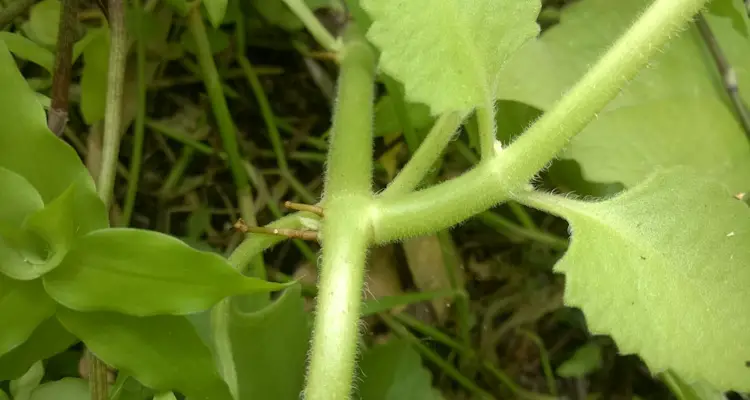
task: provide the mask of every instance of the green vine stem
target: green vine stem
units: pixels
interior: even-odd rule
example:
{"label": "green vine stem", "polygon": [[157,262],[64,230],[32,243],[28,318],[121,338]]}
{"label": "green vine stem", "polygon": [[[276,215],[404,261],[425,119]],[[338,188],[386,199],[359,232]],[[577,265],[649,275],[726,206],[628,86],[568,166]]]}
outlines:
{"label": "green vine stem", "polygon": [[382,196],[395,196],[409,192],[415,189],[423,180],[435,163],[440,157],[443,151],[453,137],[455,133],[462,121],[460,114],[456,113],[448,113],[439,117],[425,139],[405,166],[382,194]]}
{"label": "green vine stem", "polygon": [[481,107],[476,110],[476,115],[480,142],[481,160],[489,160],[494,156],[496,151],[495,147],[500,148],[500,143],[496,141],[496,125],[494,108],[492,101],[488,101],[486,106]]}
{"label": "green vine stem", "polygon": [[318,43],[327,50],[333,52],[339,52],[341,45],[340,41],[336,40],[333,36],[322,24],[313,13],[304,0],[283,0],[284,2],[298,18],[302,21],[306,28]]}
{"label": "green vine stem", "polygon": [[618,94],[620,90],[672,36],[679,33],[708,0],[656,0],[583,78],[517,140],[508,147],[460,177],[429,188],[403,196],[378,198],[373,205],[373,240],[379,244],[403,238],[426,234],[450,227],[509,198],[512,193],[519,191],[579,132]]}
{"label": "green vine stem", "polygon": [[326,215],[321,226],[323,249],[317,308],[312,344],[310,364],[304,396],[306,400],[348,400],[352,387],[356,359],[362,291],[365,272],[365,258],[370,239],[369,222],[372,170],[372,129],[375,65],[376,58],[373,50],[353,25],[347,31],[341,55],[341,69],[337,105],[333,119],[324,202]]}

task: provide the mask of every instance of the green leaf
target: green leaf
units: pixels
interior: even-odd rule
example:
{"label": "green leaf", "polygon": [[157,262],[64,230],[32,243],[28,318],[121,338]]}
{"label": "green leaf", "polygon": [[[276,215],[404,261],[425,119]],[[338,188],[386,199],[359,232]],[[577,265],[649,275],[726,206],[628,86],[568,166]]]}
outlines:
{"label": "green leaf", "polygon": [[64,378],[58,381],[48,382],[35,389],[32,394],[30,400],[89,400],[91,397],[89,390],[87,381],[77,378]]}
{"label": "green leaf", "polygon": [[598,343],[592,341],[577,349],[575,353],[558,367],[556,371],[557,375],[564,378],[581,378],[601,368],[602,366],[602,359],[601,348]]}
{"label": "green leaf", "polygon": [[205,6],[209,19],[209,20],[214,28],[218,28],[221,24],[224,19],[225,14],[227,9],[228,0],[205,0],[201,2]]}
{"label": "green leaf", "polygon": [[750,209],[722,185],[683,167],[657,173],[640,185],[610,200],[591,203],[538,193],[518,198],[530,205],[562,216],[570,222],[573,235],[569,249],[554,269],[566,275],[565,304],[583,309],[590,330],[596,334],[611,334],[623,354],[639,354],[655,373],[671,369],[690,381],[703,380],[723,390],[750,391],[750,290],[750,267]]}
{"label": "green leaf", "polygon": [[0,167],[8,169],[22,176],[32,184],[46,203],[52,201],[82,175],[89,174],[76,153],[72,148],[49,131],[46,124],[46,115],[34,92],[17,69],[15,62],[2,41],[0,41],[0,80],[2,87],[0,94]]}
{"label": "green leaf", "polygon": [[17,33],[5,32],[0,32],[0,41],[3,41],[9,50],[17,57],[34,63],[42,67],[50,73],[52,72],[54,61],[54,54],[45,48],[31,40]]}
{"label": "green leaf", "polygon": [[485,106],[496,94],[499,72],[509,56],[525,42],[538,34],[539,28],[535,21],[541,6],[539,0],[476,0],[472,1],[444,0],[438,2],[431,0],[362,0],[362,6],[374,20],[366,36],[381,50],[380,65],[383,71],[402,82],[405,86],[407,97],[410,101],[427,104],[434,115],[455,111],[469,111],[478,106]]}
{"label": "green leaf", "polygon": [[[45,240],[50,245],[50,252],[48,257],[44,262],[34,266],[33,273],[35,278],[59,266],[67,252],[78,238],[90,232],[108,227],[108,218],[106,208],[97,194],[93,181],[89,175],[83,175],[62,194],[43,209],[29,216],[25,222],[24,227]],[[33,269],[29,269],[30,274]]]}
{"label": "green leaf", "polygon": [[0,185],[3,189],[0,193],[0,219],[0,223],[12,226],[21,226],[27,216],[44,207],[44,203],[40,195],[30,183],[21,176],[5,168],[0,167]]}
{"label": "green leaf", "polygon": [[155,232],[142,230],[113,228],[92,232],[78,239],[65,257],[60,266],[44,276],[44,286],[52,298],[67,307],[81,311],[116,311],[131,315],[142,316],[162,314],[186,314],[205,310],[223,298],[233,295],[275,291],[287,286],[244,276],[230,266],[224,258],[212,253],[197,251],[175,238]]}
{"label": "green leaf", "polygon": [[[692,27],[670,41],[669,46],[656,56],[604,111],[573,139],[560,157],[577,161],[581,166],[585,179],[602,183],[620,183],[630,188],[642,181],[658,167],[689,166],[712,174],[738,192],[746,190],[750,177],[750,145],[729,104],[714,62],[696,29]],[[608,0],[583,0],[564,8],[560,24],[548,30],[540,40],[528,43],[510,60],[501,77],[503,90],[498,93],[501,98],[525,103],[546,111],[567,91],[638,16],[652,0],[625,0],[614,3]],[[750,41],[734,30],[729,19],[708,14],[706,18],[731,64],[735,67],[745,101],[750,100],[750,51]]]}
{"label": "green leaf", "polygon": [[659,377],[666,383],[670,390],[678,400],[727,400],[727,397],[721,392],[704,383],[700,382],[689,384],[684,381],[676,374],[672,371],[667,371]]}
{"label": "green leaf", "polygon": [[0,390],[0,400],[10,400],[10,398],[7,394],[6,392],[1,389]]}
{"label": "green leaf", "polygon": [[41,362],[35,362],[32,366],[24,375],[10,383],[11,394],[14,400],[29,400],[31,394],[39,385],[43,379],[45,370]]}
{"label": "green leaf", "polygon": [[46,359],[64,351],[72,345],[77,342],[76,338],[61,326],[57,319],[53,317],[48,319],[36,328],[30,337],[21,345],[15,348],[10,352],[0,356],[0,380],[4,380],[15,379],[23,375],[32,365],[38,361]]}
{"label": "green leaf", "polygon": [[748,15],[747,8],[742,0],[713,0],[708,3],[707,10],[711,14],[728,18],[731,22],[733,28],[743,36],[749,38]]}
{"label": "green leaf", "polygon": [[92,125],[103,120],[106,105],[107,76],[109,61],[109,51],[110,47],[109,38],[109,32],[107,28],[99,28],[90,33],[93,36],[83,50],[83,68],[81,80],[81,97],[80,106],[82,115],[87,125]]}
{"label": "green leaf", "polygon": [[31,7],[29,14],[29,21],[27,32],[31,38],[48,47],[54,47],[57,41],[57,38],[61,5],[59,0],[43,0]]}
{"label": "green leaf", "polygon": [[55,311],[55,304],[45,293],[40,281],[32,281],[28,282],[13,280],[0,274],[0,319],[3,327],[0,331],[0,356],[7,353],[25,342],[36,328],[44,321],[53,315]]}
{"label": "green leaf", "polygon": [[399,400],[403,399],[426,400],[436,400],[441,399],[440,393],[432,387],[432,378],[430,373],[423,365],[419,355],[406,340],[394,340],[387,343],[373,347],[364,354],[360,364],[362,384],[358,387],[361,400]]}
{"label": "green leaf", "polygon": [[58,313],[58,318],[66,328],[80,337],[90,350],[106,363],[127,374],[131,375],[145,385],[159,391],[177,390],[189,398],[219,400],[231,400],[231,395],[226,385],[217,373],[210,350],[205,346],[186,317],[170,316],[134,317],[116,313],[104,312],[83,313],[61,308]]}
{"label": "green leaf", "polygon": [[231,313],[230,322],[230,335],[239,385],[239,397],[243,399],[260,399],[297,400],[304,384],[306,354],[308,349],[310,329],[308,325],[308,316],[304,309],[304,303],[299,285],[294,285],[285,291],[276,301],[260,311],[249,313],[244,313],[234,308]]}
{"label": "green leaf", "polygon": [[[385,136],[396,133],[402,133],[403,129],[397,115],[393,100],[390,95],[385,95],[380,98],[375,106],[375,117],[374,134],[377,136]],[[408,116],[415,130],[420,130],[428,127],[432,124],[433,119],[430,115],[429,108],[422,104],[406,103]]]}

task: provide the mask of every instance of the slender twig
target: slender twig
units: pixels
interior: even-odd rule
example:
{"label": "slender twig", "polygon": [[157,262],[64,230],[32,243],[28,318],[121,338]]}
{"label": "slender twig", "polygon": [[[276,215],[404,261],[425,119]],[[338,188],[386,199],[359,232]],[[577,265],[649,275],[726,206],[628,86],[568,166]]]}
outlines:
{"label": "slender twig", "polygon": [[75,38],[75,30],[77,22],[77,10],[78,0],[63,0],[61,5],[60,16],[57,39],[57,45],[51,91],[51,104],[48,113],[48,128],[59,137],[63,134],[68,120],[69,94],[69,88],[71,79],[72,61],[72,51]]}
{"label": "slender twig", "polygon": [[17,0],[13,1],[0,11],[0,30],[10,23],[17,17],[23,13],[35,3],[35,0]]}
{"label": "slender twig", "polygon": [[[142,160],[144,136],[145,130],[146,107],[147,95],[146,97],[147,86],[145,69],[146,65],[146,50],[142,14],[137,13],[135,22],[136,36],[136,54],[137,92],[137,108],[134,127],[134,139],[128,184],[121,222],[125,226],[129,225],[133,212],[140,176]],[[134,5],[137,11],[142,9],[142,0],[134,0]]]}
{"label": "slender twig", "polygon": [[320,216],[324,216],[324,211],[322,207],[314,205],[303,204],[290,202],[291,201],[287,201],[283,204],[286,208],[299,211],[305,211],[314,213]]}
{"label": "slender twig", "polygon": [[249,226],[241,219],[234,224],[234,228],[244,233],[253,233],[271,235],[283,236],[288,238],[292,238],[313,241],[318,241],[318,234],[314,231],[308,231],[296,229],[259,227],[255,226]]}
{"label": "slender twig", "polygon": [[338,52],[341,46],[340,42],[336,40],[317,18],[308,6],[304,0],[282,0],[303,23],[309,32],[322,47],[331,52]]}
{"label": "slender twig", "polygon": [[725,90],[733,106],[735,113],[747,136],[750,137],[750,113],[739,92],[739,88],[736,71],[729,62],[703,14],[701,13],[697,15],[695,22],[701,35],[713,58],[717,68],[722,78],[722,82]]}
{"label": "slender twig", "polygon": [[541,338],[533,332],[523,329],[518,330],[523,334],[538,347],[542,366],[550,393],[555,396],[557,395],[557,386],[550,362],[549,355]]}

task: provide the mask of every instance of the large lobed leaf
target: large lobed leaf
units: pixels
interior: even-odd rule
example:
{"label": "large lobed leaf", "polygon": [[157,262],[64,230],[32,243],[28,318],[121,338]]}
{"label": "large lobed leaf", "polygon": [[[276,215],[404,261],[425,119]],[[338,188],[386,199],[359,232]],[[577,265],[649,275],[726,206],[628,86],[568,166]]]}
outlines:
{"label": "large lobed leaf", "polygon": [[[658,167],[686,165],[711,173],[738,192],[746,190],[750,179],[750,145],[729,104],[714,62],[695,26],[673,39],[664,51],[652,59],[650,63],[592,123],[574,138],[561,157],[579,162],[585,178],[602,183],[621,183],[627,186],[635,186]],[[550,29],[538,40],[527,44],[513,56],[502,73],[499,98],[522,102],[546,111],[576,82],[652,0],[583,0],[565,8],[559,25]],[[706,18],[729,60],[736,69],[745,99],[750,99],[750,41],[733,27],[733,20],[706,13]]]}
{"label": "large lobed leaf", "polygon": [[118,311],[129,315],[144,316],[163,314],[187,314],[205,310],[223,298],[238,294],[279,290],[287,286],[244,276],[230,266],[224,258],[213,253],[197,251],[177,239],[156,232],[140,230],[111,228],[92,232],[78,239],[57,268],[43,276],[45,290],[52,298],[66,307],[80,311]]}
{"label": "large lobed leaf", "polygon": [[566,274],[565,301],[567,305],[582,308],[591,332],[612,335],[622,353],[638,353],[655,373],[670,369],[692,382],[704,380],[722,390],[750,391],[750,226],[750,209],[722,185],[683,167],[659,173],[627,192],[609,200],[590,203],[557,196],[536,193],[520,199],[530,205],[564,217],[570,222],[573,235],[570,248],[554,269]]}
{"label": "large lobed leaf", "polygon": [[469,111],[478,106],[483,106],[496,94],[498,74],[508,57],[525,42],[538,34],[539,30],[536,20],[540,7],[539,0],[362,0],[362,6],[374,20],[366,37],[381,50],[380,66],[387,73],[403,83],[409,100],[429,105],[433,115],[454,111]]}
{"label": "large lobed leaf", "polygon": [[424,367],[420,356],[406,340],[395,340],[374,347],[365,352],[360,364],[362,384],[358,387],[359,397],[363,400],[397,400],[404,399],[427,400],[438,400],[442,399],[441,393],[432,387],[432,378],[430,372]]}

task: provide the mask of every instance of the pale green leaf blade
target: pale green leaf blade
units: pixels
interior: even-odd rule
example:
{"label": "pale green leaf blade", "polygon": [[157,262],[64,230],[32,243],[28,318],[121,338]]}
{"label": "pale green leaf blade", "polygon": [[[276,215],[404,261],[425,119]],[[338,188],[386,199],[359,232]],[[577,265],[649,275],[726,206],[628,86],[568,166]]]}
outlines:
{"label": "pale green leaf blade", "polygon": [[20,227],[28,215],[43,208],[44,203],[40,195],[32,185],[25,179],[21,176],[5,168],[0,167],[0,187],[4,189],[0,191],[0,222],[8,225]]}
{"label": "pale green leaf blade", "polygon": [[731,22],[733,28],[744,37],[750,37],[749,32],[750,34],[748,23],[749,22],[748,9],[743,0],[714,0],[709,2],[707,9],[708,12],[714,15],[728,18]]}
{"label": "pale green leaf blade", "polygon": [[83,313],[61,308],[58,313],[58,318],[66,328],[81,338],[90,350],[106,363],[132,376],[145,385],[159,391],[177,390],[190,398],[218,400],[231,400],[231,396],[225,383],[218,375],[211,352],[205,345],[185,317],[170,316],[134,317],[116,313],[102,312],[93,312]]}
{"label": "pale green leaf blade", "polygon": [[430,373],[422,364],[421,358],[408,342],[403,340],[394,340],[387,343],[373,347],[364,353],[360,366],[362,383],[359,387],[359,397],[363,400],[398,400],[403,399],[426,400],[441,400],[440,394],[432,386],[432,378]]}
{"label": "pale green leaf blade", "polygon": [[248,399],[259,398],[285,400],[298,400],[304,383],[306,357],[308,349],[310,330],[307,314],[304,309],[304,302],[299,284],[288,288],[274,303],[256,312],[245,313],[235,308],[230,315],[230,335],[239,385],[239,397]]}
{"label": "pale green leaf blade", "polygon": [[32,6],[29,12],[29,19],[27,27],[27,33],[29,37],[37,41],[44,46],[52,47],[56,44],[59,24],[59,20],[61,4],[59,0],[44,0]]}
{"label": "pale green leaf blade", "polygon": [[15,379],[23,375],[32,365],[38,361],[46,359],[64,351],[72,345],[77,342],[76,338],[61,326],[57,319],[53,317],[45,321],[35,329],[31,335],[24,343],[5,354],[0,357],[0,380],[6,380]]}
{"label": "pale green leaf blade", "polygon": [[24,375],[10,382],[10,390],[14,400],[29,400],[32,392],[38,387],[42,380],[45,372],[44,367],[41,362],[35,362]]}
{"label": "pale green leaf blade", "polygon": [[0,41],[4,42],[8,48],[16,57],[30,61],[42,67],[51,74],[54,62],[54,54],[50,51],[29,39],[17,33],[5,32],[0,32]]}
{"label": "pale green leaf blade", "polygon": [[654,372],[671,369],[689,381],[704,380],[722,390],[750,391],[750,293],[747,289],[750,281],[750,209],[722,185],[683,167],[664,172],[660,172],[636,187],[610,200],[592,203],[538,193],[520,199],[530,205],[562,216],[570,222],[573,234],[569,250],[554,268],[566,275],[565,299],[566,305],[582,308],[593,334],[611,334],[623,354],[639,354]]}
{"label": "pale green leaf blade", "polygon": [[82,379],[76,378],[64,378],[58,381],[47,382],[40,386],[32,392],[30,400],[87,400],[91,398],[88,382]]}
{"label": "pale green leaf blade", "polygon": [[206,0],[201,3],[204,5],[208,15],[209,20],[214,28],[218,28],[221,24],[224,19],[225,14],[227,9],[228,0]]}
{"label": "pale green leaf blade", "polygon": [[[0,42],[0,81],[2,85],[0,92],[0,167],[8,169],[22,176],[32,184],[45,202],[51,201],[69,187],[72,182],[88,172],[73,149],[48,130],[46,123],[46,115],[34,92],[17,69],[15,62],[4,43]],[[45,162],[39,162],[41,158]]]}
{"label": "pale green leaf blade", "polygon": [[[658,167],[689,166],[712,174],[738,192],[746,190],[750,177],[750,145],[732,111],[715,64],[694,26],[674,38],[638,75],[584,130],[573,139],[560,157],[577,161],[581,166],[584,179],[607,184],[621,183],[630,188],[642,181]],[[541,39],[527,44],[511,58],[501,76],[500,98],[522,102],[547,111],[588,69],[601,55],[630,25],[653,0],[626,0],[615,2],[604,0],[583,0],[564,8],[560,23],[542,35]],[[750,53],[744,50],[750,47],[750,41],[735,30],[728,18],[705,14],[706,18],[738,76],[741,93],[750,101]]]}
{"label": "pale green leaf blade", "polygon": [[100,28],[93,32],[88,33],[93,36],[83,49],[83,68],[81,80],[81,97],[80,108],[85,121],[89,126],[103,120],[106,106],[107,74],[109,62],[109,51],[110,47],[109,38],[109,33],[107,28]]}
{"label": "pale green leaf blade", "polygon": [[0,400],[10,400],[10,398],[1,388],[0,391]]}
{"label": "pale green leaf blade", "polygon": [[410,101],[427,104],[434,115],[455,111],[469,111],[478,106],[483,106],[494,97],[497,88],[498,75],[507,58],[524,43],[538,34],[539,30],[536,20],[541,5],[539,0],[475,0],[471,1],[453,0],[362,0],[362,7],[371,15],[373,22],[366,37],[381,50],[380,66],[384,71],[404,84],[407,97]]}
{"label": "pale green leaf blade", "polygon": [[557,375],[564,378],[582,378],[602,367],[602,353],[600,345],[596,341],[591,341],[577,349],[575,353],[568,359],[561,364],[556,370]]}
{"label": "pale green leaf blade", "polygon": [[55,313],[55,303],[46,295],[40,281],[32,281],[28,282],[13,280],[0,274],[0,319],[3,327],[0,331],[0,356],[9,352],[24,343],[39,325]]}
{"label": "pale green leaf blade", "polygon": [[111,228],[92,232],[78,239],[58,267],[43,276],[45,288],[53,299],[69,308],[81,311],[115,311],[138,316],[165,314],[187,314],[205,310],[223,298],[234,295],[267,292],[282,289],[289,285],[272,283],[244,276],[230,266],[224,258],[216,254],[196,250],[175,238],[152,231],[118,228]]}

